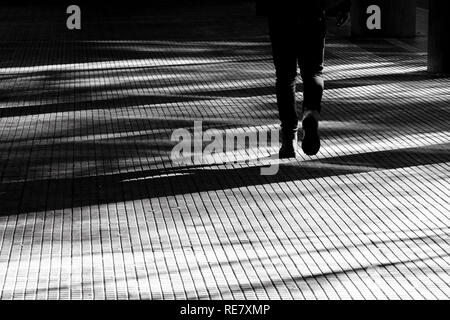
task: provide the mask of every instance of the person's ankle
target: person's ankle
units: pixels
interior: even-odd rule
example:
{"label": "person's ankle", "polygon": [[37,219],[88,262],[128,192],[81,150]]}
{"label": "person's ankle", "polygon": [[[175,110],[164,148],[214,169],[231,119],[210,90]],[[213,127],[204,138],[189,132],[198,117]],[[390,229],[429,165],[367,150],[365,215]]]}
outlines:
{"label": "person's ankle", "polygon": [[308,117],[313,117],[315,120],[320,121],[321,118],[320,111],[312,109],[305,109],[303,113],[303,120]]}

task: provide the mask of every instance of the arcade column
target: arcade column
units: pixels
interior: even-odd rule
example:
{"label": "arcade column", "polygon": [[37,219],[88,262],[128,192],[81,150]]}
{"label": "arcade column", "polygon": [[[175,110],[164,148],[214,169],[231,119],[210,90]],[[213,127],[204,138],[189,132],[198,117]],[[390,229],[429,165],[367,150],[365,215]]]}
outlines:
{"label": "arcade column", "polygon": [[[416,34],[416,0],[352,0],[351,19],[352,26],[351,31],[352,36],[360,38],[373,37],[414,37]],[[368,27],[368,21],[372,26]]]}
{"label": "arcade column", "polygon": [[428,42],[429,46],[428,51],[428,71],[434,73],[450,73],[450,34],[449,36],[450,28],[450,1],[446,0],[430,0],[429,7],[429,29]]}

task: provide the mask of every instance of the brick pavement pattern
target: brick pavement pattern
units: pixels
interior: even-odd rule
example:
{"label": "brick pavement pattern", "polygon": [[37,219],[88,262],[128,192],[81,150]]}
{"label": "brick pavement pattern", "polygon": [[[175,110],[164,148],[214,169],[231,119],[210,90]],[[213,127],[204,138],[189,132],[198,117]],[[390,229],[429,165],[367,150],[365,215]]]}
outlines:
{"label": "brick pavement pattern", "polygon": [[322,131],[324,149],[313,159],[299,154],[297,160],[280,162],[280,172],[273,176],[260,176],[260,168],[277,161],[269,156],[277,152],[277,146],[267,146],[264,158],[254,158],[254,151],[242,147],[230,157],[219,154],[204,165],[175,164],[170,159],[172,131],[181,127],[192,131],[194,121],[202,121],[204,130],[212,128],[225,135],[242,135],[249,132],[267,132],[278,129],[271,53],[264,19],[254,17],[250,3],[222,6],[184,7],[128,10],[119,14],[95,8],[83,9],[82,31],[65,30],[65,8],[8,7],[0,12],[0,299],[446,299],[450,298],[450,106],[450,77],[427,75],[424,27],[426,14],[419,9],[419,36],[415,39],[351,40],[331,31],[328,37],[326,77]]}

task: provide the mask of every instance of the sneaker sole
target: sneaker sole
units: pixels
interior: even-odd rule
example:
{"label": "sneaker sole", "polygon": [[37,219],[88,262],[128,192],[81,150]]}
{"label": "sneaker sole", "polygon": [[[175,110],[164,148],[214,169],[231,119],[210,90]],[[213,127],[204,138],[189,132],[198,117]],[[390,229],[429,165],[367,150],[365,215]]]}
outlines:
{"label": "sneaker sole", "polygon": [[303,132],[302,149],[305,154],[309,156],[314,156],[319,152],[320,148],[320,137],[318,131],[318,121],[313,117],[306,117],[302,122]]}

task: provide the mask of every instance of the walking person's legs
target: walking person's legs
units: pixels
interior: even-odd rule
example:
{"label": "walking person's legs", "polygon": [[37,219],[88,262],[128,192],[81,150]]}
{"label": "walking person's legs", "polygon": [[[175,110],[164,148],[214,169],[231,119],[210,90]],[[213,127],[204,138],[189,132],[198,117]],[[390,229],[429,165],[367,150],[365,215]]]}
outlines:
{"label": "walking person's legs", "polygon": [[302,148],[305,154],[312,156],[317,154],[320,149],[319,125],[322,97],[324,89],[323,69],[326,27],[326,21],[325,10],[334,10],[336,14],[336,21],[338,28],[348,20],[351,1],[347,0],[313,1],[295,2],[295,5],[285,3],[279,1],[258,0],[260,12],[269,17],[269,28],[276,74],[276,93],[280,119],[283,142],[280,151],[280,158],[286,158],[295,157],[296,153],[298,123],[300,118],[297,112],[295,98],[297,63],[300,68],[303,85],[303,102],[302,127],[303,131]]}
{"label": "walking person's legs", "polygon": [[269,17],[269,26],[276,76],[276,93],[279,115],[281,122],[282,144],[279,155],[281,159],[295,157],[296,153],[298,124],[300,116],[297,111],[296,104],[296,85],[297,67],[299,65],[303,82],[303,117],[302,121],[303,135],[302,148],[306,155],[316,155],[320,148],[320,139],[318,133],[318,124],[321,107],[322,94],[324,89],[323,70],[326,22],[324,16],[320,15],[299,17],[293,16]]}

